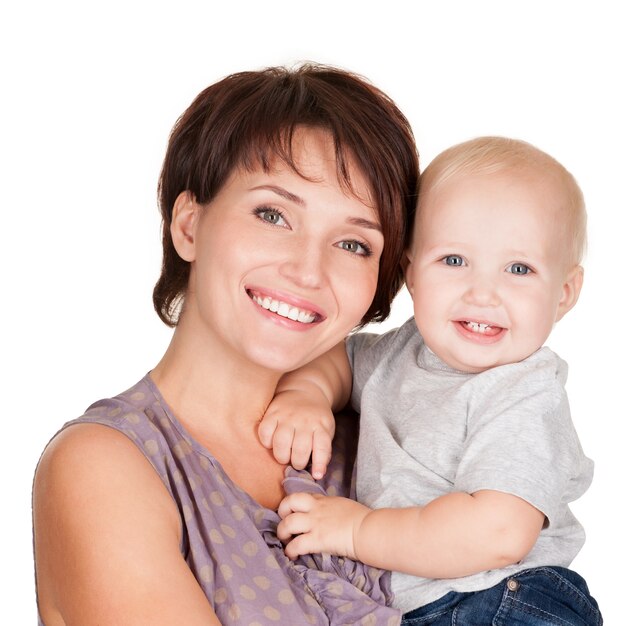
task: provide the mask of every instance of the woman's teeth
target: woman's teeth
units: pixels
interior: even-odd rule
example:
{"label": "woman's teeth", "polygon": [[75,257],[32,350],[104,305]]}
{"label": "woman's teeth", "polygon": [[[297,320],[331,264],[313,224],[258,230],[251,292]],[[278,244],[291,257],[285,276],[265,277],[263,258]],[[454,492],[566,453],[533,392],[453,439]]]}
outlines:
{"label": "woman's teeth", "polygon": [[316,317],[314,313],[291,306],[284,302],[266,297],[261,297],[256,295],[252,295],[253,301],[265,309],[291,320],[307,324],[312,323]]}

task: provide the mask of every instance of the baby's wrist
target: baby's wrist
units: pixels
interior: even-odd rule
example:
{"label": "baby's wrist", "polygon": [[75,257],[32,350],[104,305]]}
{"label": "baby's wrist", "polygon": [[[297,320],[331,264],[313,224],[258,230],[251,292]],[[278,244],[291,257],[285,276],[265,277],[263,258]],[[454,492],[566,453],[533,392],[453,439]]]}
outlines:
{"label": "baby's wrist", "polygon": [[364,505],[360,505],[363,509],[358,517],[358,521],[353,525],[353,559],[365,563],[369,563],[370,555],[371,538],[370,533],[371,525],[374,514],[375,510],[370,509]]}

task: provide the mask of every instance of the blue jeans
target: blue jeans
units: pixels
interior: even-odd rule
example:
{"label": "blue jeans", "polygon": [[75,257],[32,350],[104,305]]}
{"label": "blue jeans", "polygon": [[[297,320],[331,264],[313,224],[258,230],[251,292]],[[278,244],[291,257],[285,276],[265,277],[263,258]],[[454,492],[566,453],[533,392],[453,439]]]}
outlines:
{"label": "blue jeans", "polygon": [[403,615],[402,626],[600,626],[603,622],[597,603],[590,594],[584,579],[573,571],[559,567],[539,567],[520,572],[502,581],[493,587],[482,591],[465,593],[450,592],[440,599]]}

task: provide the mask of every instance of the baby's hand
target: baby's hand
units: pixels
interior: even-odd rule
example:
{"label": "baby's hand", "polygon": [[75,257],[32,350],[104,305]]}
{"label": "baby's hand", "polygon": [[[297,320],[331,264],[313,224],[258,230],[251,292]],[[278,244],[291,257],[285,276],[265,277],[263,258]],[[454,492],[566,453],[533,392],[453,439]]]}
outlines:
{"label": "baby's hand", "polygon": [[316,479],[323,478],[331,456],[332,441],[335,429],[334,417],[326,397],[315,389],[307,390],[286,389],[277,393],[267,409],[258,429],[260,441],[267,448],[272,449],[276,460],[284,464],[290,463],[295,469],[304,469],[312,456],[312,476]]}
{"label": "baby's hand", "polygon": [[277,535],[280,540],[287,543],[285,553],[292,561],[300,555],[324,552],[357,560],[355,540],[362,522],[372,509],[347,498],[326,496],[318,494],[302,493],[294,493],[284,498],[278,508],[278,513],[282,520],[277,527]]}

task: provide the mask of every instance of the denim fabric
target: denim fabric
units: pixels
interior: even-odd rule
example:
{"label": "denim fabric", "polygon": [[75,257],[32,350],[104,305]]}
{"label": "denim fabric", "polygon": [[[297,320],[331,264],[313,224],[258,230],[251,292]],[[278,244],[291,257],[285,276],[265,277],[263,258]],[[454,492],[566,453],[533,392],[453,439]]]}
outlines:
{"label": "denim fabric", "polygon": [[570,570],[558,567],[541,567],[522,571],[493,587],[482,591],[465,593],[450,592],[441,599],[405,614],[402,620],[402,626],[600,626],[603,622],[597,603],[590,594],[586,583],[582,577]]}

